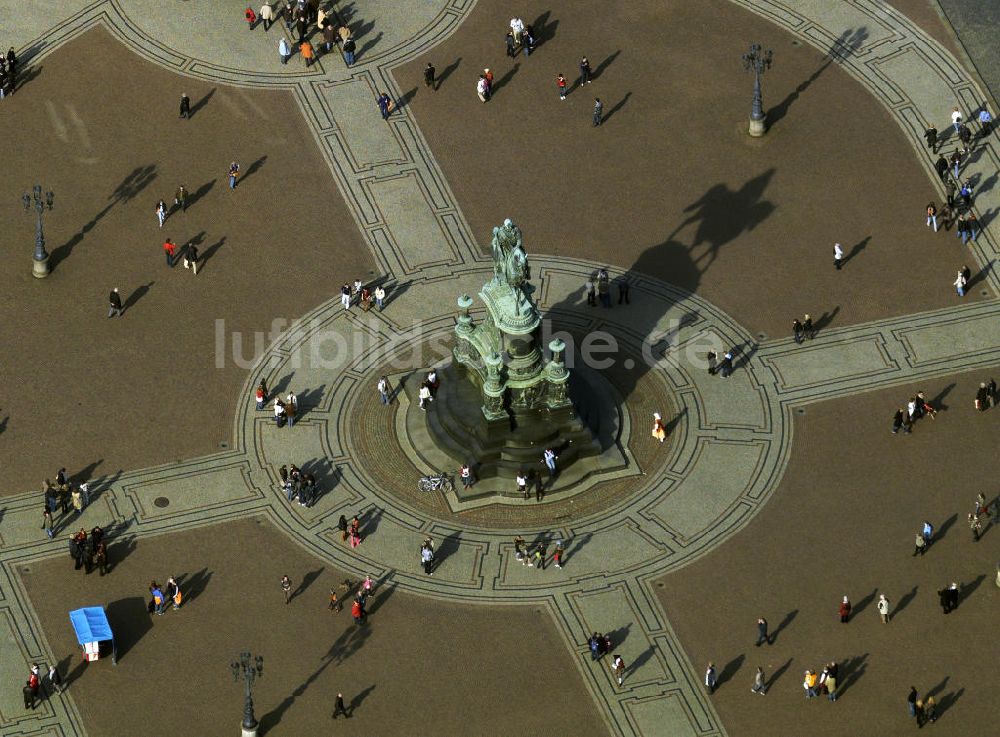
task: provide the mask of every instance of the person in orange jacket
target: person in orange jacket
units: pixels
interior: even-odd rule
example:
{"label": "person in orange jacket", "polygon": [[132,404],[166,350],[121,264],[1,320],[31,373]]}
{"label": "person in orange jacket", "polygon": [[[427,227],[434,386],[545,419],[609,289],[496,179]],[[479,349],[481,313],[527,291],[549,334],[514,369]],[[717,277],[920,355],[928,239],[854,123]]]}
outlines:
{"label": "person in orange jacket", "polygon": [[309,42],[304,40],[300,46],[300,51],[301,55],[305,61],[306,67],[311,66],[315,56],[313,48]]}

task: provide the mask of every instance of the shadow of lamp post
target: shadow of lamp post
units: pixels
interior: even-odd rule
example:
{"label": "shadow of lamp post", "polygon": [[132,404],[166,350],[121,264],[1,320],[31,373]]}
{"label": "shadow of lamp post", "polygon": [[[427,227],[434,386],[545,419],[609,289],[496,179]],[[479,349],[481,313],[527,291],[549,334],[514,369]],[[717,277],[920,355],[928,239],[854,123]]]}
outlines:
{"label": "shadow of lamp post", "polygon": [[750,119],[749,134],[754,137],[763,136],[766,131],[765,120],[766,115],[762,108],[761,77],[772,64],[772,50],[764,51],[759,44],[753,43],[750,47],[749,52],[743,55],[744,66],[746,70],[754,70],[754,91]]}
{"label": "shadow of lamp post", "polygon": [[258,655],[251,661],[251,655],[249,651],[243,651],[239,657],[239,661],[233,661],[230,665],[234,678],[234,682],[238,682],[242,676],[245,686],[245,699],[242,726],[242,737],[256,737],[259,725],[255,717],[252,696],[252,687],[257,677],[262,677],[263,665],[263,657]]}
{"label": "shadow of lamp post", "polygon": [[48,261],[49,255],[46,251],[42,223],[42,213],[47,205],[48,210],[52,209],[54,194],[50,191],[46,192],[43,197],[41,185],[35,184],[32,194],[26,193],[21,197],[26,212],[32,209],[32,201],[34,205],[34,209],[37,215],[35,250],[33,258],[33,276],[37,278],[43,278],[49,275]]}

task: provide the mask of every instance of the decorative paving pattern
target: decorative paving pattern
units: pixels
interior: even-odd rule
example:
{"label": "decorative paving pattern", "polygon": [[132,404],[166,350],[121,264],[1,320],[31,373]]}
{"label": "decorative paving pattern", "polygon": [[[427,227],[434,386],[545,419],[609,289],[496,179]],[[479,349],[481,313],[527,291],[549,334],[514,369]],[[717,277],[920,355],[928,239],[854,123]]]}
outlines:
{"label": "decorative paving pattern", "polygon": [[[116,520],[139,538],[251,516],[265,518],[316,556],[357,574],[391,575],[397,584],[425,596],[489,602],[533,602],[548,606],[613,734],[722,735],[726,733],[650,587],[655,577],[695,559],[736,532],[762,507],[783,472],[792,441],[791,411],[801,405],[889,385],[902,385],[995,362],[1000,351],[996,300],[836,330],[801,348],[786,340],[756,345],[740,326],[705,301],[639,275],[629,275],[636,297],[631,309],[588,314],[579,288],[592,263],[534,257],[542,305],[581,330],[609,328],[633,354],[651,335],[669,344],[669,357],[703,351],[706,335],[722,345],[743,345],[737,371],[729,380],[713,377],[689,360],[665,360],[652,369],[685,411],[678,424],[662,471],[643,479],[611,509],[545,528],[508,530],[462,525],[446,515],[431,516],[373,484],[343,411],[360,392],[372,391],[366,378],[384,362],[387,344],[414,333],[414,320],[429,334],[450,329],[454,296],[481,284],[483,256],[406,105],[384,125],[373,116],[376,89],[405,100],[390,71],[455,30],[475,2],[416,1],[405,15],[389,0],[370,0],[356,11],[381,20],[385,35],[350,70],[334,55],[311,67],[278,64],[275,49],[282,26],[225,45],[240,9],[232,3],[190,3],[174,18],[150,0],[64,3],[65,23],[30,9],[19,19],[23,57],[38,63],[49,51],[100,23],[138,54],[180,74],[232,85],[291,89],[380,268],[398,287],[399,297],[383,314],[347,315],[335,303],[317,307],[274,344],[238,399],[232,452],[123,475],[95,484],[96,498],[80,520],[87,527]],[[826,51],[888,107],[931,172],[932,161],[920,139],[925,121],[934,120],[943,131],[952,105],[975,111],[983,95],[951,56],[895,10],[873,0],[800,0],[793,4],[762,0],[733,0]],[[0,670],[15,683],[31,660],[53,660],[16,571],[34,560],[65,554],[63,541],[46,539],[37,529],[37,493],[5,499],[0,536]],[[0,699],[0,729],[5,734],[84,734],[71,694],[51,700],[43,710],[27,715],[7,694]],[[250,389],[261,373],[309,398],[297,427],[281,430],[246,405]],[[567,540],[567,567],[542,574],[512,562],[513,533]],[[326,492],[313,508],[289,506],[277,488],[275,466],[291,461],[313,469]],[[591,663],[584,643],[588,631],[629,631],[621,651],[630,667],[624,689],[616,687],[604,662]],[[362,512],[370,535],[354,553],[341,544],[335,525],[339,514]],[[445,551],[433,584],[418,572],[416,546],[429,533]],[[1000,163],[993,138],[965,172],[981,185]],[[1000,192],[988,188],[976,197],[981,222],[988,224],[1000,207]],[[982,267],[998,260],[997,242],[988,230],[971,250]],[[188,41],[183,13],[200,13],[209,40]],[[996,292],[999,277],[987,269],[985,280]]]}

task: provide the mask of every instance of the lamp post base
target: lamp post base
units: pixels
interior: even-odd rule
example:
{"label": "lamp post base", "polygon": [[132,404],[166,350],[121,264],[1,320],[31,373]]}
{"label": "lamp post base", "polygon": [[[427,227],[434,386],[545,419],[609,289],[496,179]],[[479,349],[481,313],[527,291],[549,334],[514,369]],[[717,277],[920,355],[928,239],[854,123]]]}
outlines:
{"label": "lamp post base", "polygon": [[241,723],[241,737],[257,737],[259,727],[259,723],[254,725],[252,728],[248,728]]}
{"label": "lamp post base", "polygon": [[45,278],[50,274],[48,264],[49,257],[47,256],[41,260],[33,259],[32,275],[36,278]]}
{"label": "lamp post base", "polygon": [[762,137],[766,132],[765,116],[759,119],[755,119],[751,116],[749,123],[749,135],[753,137]]}

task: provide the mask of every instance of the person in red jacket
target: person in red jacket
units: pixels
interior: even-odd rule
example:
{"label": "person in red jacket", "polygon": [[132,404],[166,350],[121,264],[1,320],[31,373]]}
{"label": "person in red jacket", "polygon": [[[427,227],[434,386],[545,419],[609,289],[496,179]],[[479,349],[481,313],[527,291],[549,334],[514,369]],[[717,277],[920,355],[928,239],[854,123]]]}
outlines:
{"label": "person in red jacket", "polygon": [[173,267],[174,263],[173,259],[176,251],[176,246],[169,237],[163,244],[163,248],[166,256],[166,260],[168,267]]}
{"label": "person in red jacket", "polygon": [[849,619],[852,607],[848,597],[845,595],[839,607],[840,623],[847,623]]}
{"label": "person in red jacket", "polygon": [[566,81],[564,75],[560,73],[557,77],[556,81],[560,99],[565,101],[566,97]]}
{"label": "person in red jacket", "polygon": [[245,12],[245,18],[248,23],[249,30],[253,30],[255,26],[257,21],[257,17],[255,13],[252,8],[248,6]]}

